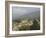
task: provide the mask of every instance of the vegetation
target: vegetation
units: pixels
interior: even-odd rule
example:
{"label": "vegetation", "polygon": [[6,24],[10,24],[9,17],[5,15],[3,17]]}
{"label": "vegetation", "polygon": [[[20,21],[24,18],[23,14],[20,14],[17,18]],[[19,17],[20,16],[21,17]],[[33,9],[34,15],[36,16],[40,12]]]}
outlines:
{"label": "vegetation", "polygon": [[12,26],[13,24],[13,30],[17,31],[28,30],[40,30],[40,18],[31,20],[30,18],[25,18],[21,20],[20,19],[18,20],[14,20]]}
{"label": "vegetation", "polygon": [[32,27],[32,30],[40,30],[40,25],[38,21],[34,19]]}

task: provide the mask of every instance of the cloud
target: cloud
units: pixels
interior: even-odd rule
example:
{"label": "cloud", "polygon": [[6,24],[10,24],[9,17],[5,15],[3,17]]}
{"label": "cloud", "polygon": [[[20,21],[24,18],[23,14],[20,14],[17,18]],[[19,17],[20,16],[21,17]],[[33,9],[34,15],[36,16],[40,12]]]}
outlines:
{"label": "cloud", "polygon": [[41,10],[39,8],[31,7],[13,7],[12,10],[12,15],[13,19],[14,19],[23,15],[27,13],[30,13],[35,12]]}

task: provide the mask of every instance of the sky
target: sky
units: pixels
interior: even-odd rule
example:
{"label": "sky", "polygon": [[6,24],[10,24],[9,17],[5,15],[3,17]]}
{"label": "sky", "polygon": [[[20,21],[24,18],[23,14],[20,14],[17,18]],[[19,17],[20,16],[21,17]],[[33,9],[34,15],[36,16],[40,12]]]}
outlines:
{"label": "sky", "polygon": [[12,15],[13,21],[16,17],[17,18],[25,14],[35,12],[41,10],[39,8],[31,7],[12,7]]}

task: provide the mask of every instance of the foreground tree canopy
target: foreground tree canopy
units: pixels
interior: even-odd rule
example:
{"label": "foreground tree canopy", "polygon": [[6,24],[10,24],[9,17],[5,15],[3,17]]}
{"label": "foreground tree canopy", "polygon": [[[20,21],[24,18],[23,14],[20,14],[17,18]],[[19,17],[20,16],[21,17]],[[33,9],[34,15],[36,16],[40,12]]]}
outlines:
{"label": "foreground tree canopy", "polygon": [[37,19],[33,19],[33,20],[25,18],[22,20],[18,19],[20,20],[14,20],[12,24],[13,28],[13,30],[17,31],[24,30],[40,30],[40,19],[39,18]]}

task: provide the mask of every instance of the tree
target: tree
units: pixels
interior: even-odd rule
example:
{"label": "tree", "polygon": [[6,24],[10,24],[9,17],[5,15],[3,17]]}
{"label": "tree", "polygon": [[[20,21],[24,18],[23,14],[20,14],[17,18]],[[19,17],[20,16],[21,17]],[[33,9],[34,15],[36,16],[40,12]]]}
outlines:
{"label": "tree", "polygon": [[34,19],[32,27],[32,30],[40,30],[40,23],[39,25],[36,19]]}

